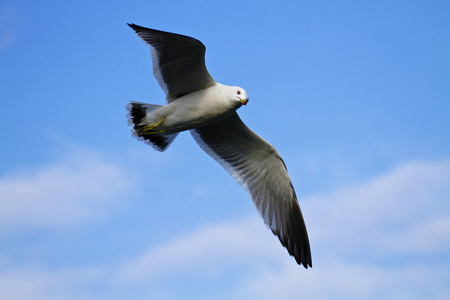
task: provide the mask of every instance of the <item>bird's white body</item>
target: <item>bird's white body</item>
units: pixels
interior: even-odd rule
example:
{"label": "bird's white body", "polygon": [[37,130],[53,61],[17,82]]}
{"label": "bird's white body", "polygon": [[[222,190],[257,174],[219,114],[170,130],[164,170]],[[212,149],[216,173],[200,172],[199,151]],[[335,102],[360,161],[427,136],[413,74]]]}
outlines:
{"label": "bird's white body", "polygon": [[163,134],[170,134],[204,126],[227,117],[248,101],[248,97],[246,93],[242,88],[224,85],[217,82],[214,86],[187,94],[165,105],[153,110],[147,112],[146,117],[142,120],[141,125],[151,125],[161,123],[154,128],[155,131],[159,131]]}

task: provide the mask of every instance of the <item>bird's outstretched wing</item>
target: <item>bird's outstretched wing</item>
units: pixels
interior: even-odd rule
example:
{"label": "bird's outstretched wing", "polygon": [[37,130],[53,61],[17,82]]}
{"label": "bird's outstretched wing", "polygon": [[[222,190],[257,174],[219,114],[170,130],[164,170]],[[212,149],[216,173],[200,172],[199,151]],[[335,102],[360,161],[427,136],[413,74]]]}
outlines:
{"label": "bird's outstretched wing", "polygon": [[208,72],[205,65],[205,46],[199,41],[191,37],[147,28],[132,24],[128,24],[136,33],[140,38],[150,46],[153,66],[153,73],[159,84],[164,91],[168,102],[170,102],[184,95],[213,86],[215,82]]}
{"label": "bird's outstretched wing", "polygon": [[274,147],[252,131],[242,122],[237,113],[233,113],[230,117],[200,128],[191,130],[192,135],[201,148],[218,162],[250,193],[255,205],[264,221],[298,263],[307,268],[312,266],[310,247],[306,228],[293,186],[287,172],[284,162]]}

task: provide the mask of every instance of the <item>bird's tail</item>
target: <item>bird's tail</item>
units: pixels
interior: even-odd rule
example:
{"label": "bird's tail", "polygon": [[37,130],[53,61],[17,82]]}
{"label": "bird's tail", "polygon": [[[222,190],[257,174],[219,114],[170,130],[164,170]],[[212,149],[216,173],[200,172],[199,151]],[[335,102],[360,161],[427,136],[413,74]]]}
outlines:
{"label": "bird's tail", "polygon": [[149,104],[138,102],[131,102],[125,106],[129,113],[127,115],[129,125],[133,126],[132,133],[137,139],[143,141],[152,146],[156,150],[161,152],[166,150],[178,134],[179,133],[167,134],[149,133],[144,130],[145,124],[141,124],[142,120],[146,117],[147,113],[148,113],[162,106],[159,105]]}

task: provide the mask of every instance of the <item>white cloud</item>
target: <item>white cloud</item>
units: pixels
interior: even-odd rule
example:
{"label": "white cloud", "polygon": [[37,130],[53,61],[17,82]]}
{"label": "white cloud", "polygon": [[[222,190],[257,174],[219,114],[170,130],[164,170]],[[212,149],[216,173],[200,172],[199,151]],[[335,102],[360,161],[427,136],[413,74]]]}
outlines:
{"label": "white cloud", "polygon": [[90,269],[75,269],[54,271],[46,270],[36,267],[21,267],[0,272],[0,287],[3,299],[31,299],[35,300],[68,299],[95,299],[83,295],[83,289],[79,289],[80,285],[85,288],[94,282],[98,282],[99,278],[106,277],[102,270]]}
{"label": "white cloud", "polygon": [[[144,295],[154,298],[176,299],[190,297],[198,299],[299,299],[446,299],[450,293],[450,270],[448,252],[450,245],[449,217],[450,209],[449,199],[450,165],[449,160],[433,163],[413,163],[404,165],[373,180],[326,195],[306,197],[302,202],[312,244],[313,268],[306,270],[295,263],[255,213],[252,217],[209,224],[146,250],[136,257],[123,258],[117,263],[103,267],[54,271],[31,269],[8,270],[0,273],[0,288],[13,298],[28,299],[84,298],[88,295],[93,299],[108,299],[114,295],[140,298]],[[210,292],[203,292],[201,296],[192,293],[196,288],[200,288],[206,283]]]}
{"label": "white cloud", "polygon": [[[138,257],[124,263],[123,268],[119,275],[120,279],[129,282],[143,282],[162,276],[169,277],[175,274],[191,275],[194,273],[198,275],[208,275],[220,273],[226,269],[243,264],[255,263],[271,256],[280,255],[277,241],[269,241],[274,237],[265,227],[262,220],[257,219],[255,211],[255,218],[235,220],[213,224],[207,224],[196,230],[187,234],[150,249]],[[265,249],[260,249],[261,245],[265,245]]]}
{"label": "white cloud", "polygon": [[9,48],[15,41],[17,37],[17,29],[23,20],[23,16],[15,6],[10,4],[8,5],[2,5],[0,8],[0,51]]}
{"label": "white cloud", "polygon": [[432,163],[409,163],[372,180],[325,195],[307,197],[302,202],[312,244],[313,268],[307,271],[296,264],[279,243],[263,225],[261,220],[255,218],[212,224],[156,247],[150,249],[137,258],[126,262],[119,278],[134,282],[149,282],[162,276],[168,280],[173,276],[181,276],[210,278],[211,273],[227,274],[227,266],[239,270],[257,269],[255,277],[241,277],[240,282],[230,294],[233,299],[296,299],[301,296],[317,299],[390,299],[407,298],[412,299],[439,298],[450,291],[446,283],[450,278],[449,266],[433,260],[433,255],[448,255],[450,248],[450,160]]}
{"label": "white cloud", "polygon": [[62,161],[36,169],[23,170],[18,174],[6,176],[0,179],[0,225],[3,232],[11,230],[32,230],[38,228],[47,228],[58,229],[73,225],[86,220],[102,218],[115,204],[113,200],[117,195],[122,195],[130,189],[131,179],[127,173],[119,166],[101,159],[94,155],[78,153],[69,157]]}
{"label": "white cloud", "polygon": [[315,235],[318,246],[324,243],[333,245],[334,251],[355,252],[365,251],[373,253],[384,253],[388,254],[399,253],[417,254],[424,251],[439,252],[443,250],[450,250],[450,227],[443,226],[450,216],[450,161],[446,160],[435,163],[409,163],[371,181],[326,195],[310,197],[305,209],[310,210],[313,218],[306,216],[313,240]]}
{"label": "white cloud", "polygon": [[286,260],[278,270],[266,269],[255,278],[249,279],[241,286],[248,299],[298,299],[298,297],[321,299],[445,299],[449,296],[450,267],[449,262],[450,238],[450,160],[431,163],[409,163],[370,181],[325,195],[315,196],[305,199],[304,211],[312,244],[313,266],[311,270],[305,271]]}
{"label": "white cloud", "polygon": [[431,267],[426,265],[390,266],[371,264],[345,263],[337,261],[320,268],[304,271],[292,264],[285,263],[279,270],[265,270],[256,277],[246,281],[241,287],[241,294],[246,295],[245,299],[282,299],[287,300],[303,298],[308,299],[447,299],[450,289],[447,284],[450,279],[448,266],[435,266]]}

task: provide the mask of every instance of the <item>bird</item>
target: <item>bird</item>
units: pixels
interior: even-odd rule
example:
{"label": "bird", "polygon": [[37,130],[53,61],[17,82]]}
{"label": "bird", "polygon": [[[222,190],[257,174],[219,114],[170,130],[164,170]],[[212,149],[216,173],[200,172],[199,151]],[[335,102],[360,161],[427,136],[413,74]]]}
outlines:
{"label": "bird", "polygon": [[274,147],[247,127],[236,112],[239,108],[248,104],[249,98],[247,92],[242,87],[225,85],[217,82],[210,76],[205,64],[205,56],[206,48],[203,43],[192,37],[144,27],[131,23],[127,23],[150,48],[154,76],[166,95],[166,105],[159,105],[133,101],[126,105],[128,122],[133,136],[151,146],[156,150],[162,152],[166,150],[180,132],[189,130],[192,136],[199,146],[216,161],[248,191],[253,202],[264,222],[298,264],[305,268],[312,267],[310,244],[304,220],[293,185],[288,174],[285,163]]}

